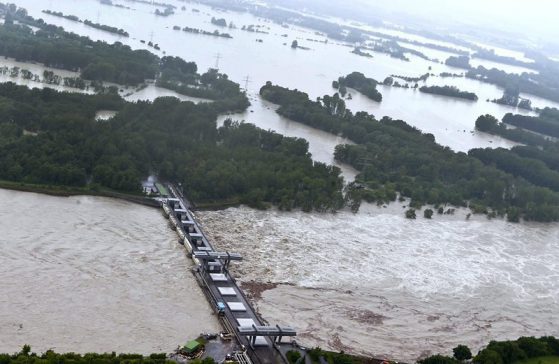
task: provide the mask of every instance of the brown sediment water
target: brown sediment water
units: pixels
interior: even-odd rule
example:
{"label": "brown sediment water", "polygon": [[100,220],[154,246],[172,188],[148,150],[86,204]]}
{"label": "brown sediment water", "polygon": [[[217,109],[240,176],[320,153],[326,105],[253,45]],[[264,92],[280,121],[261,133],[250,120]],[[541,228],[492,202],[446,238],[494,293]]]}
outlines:
{"label": "brown sediment water", "polygon": [[147,354],[154,352],[170,352],[178,345],[196,337],[202,332],[218,332],[219,325],[198,285],[189,270],[192,263],[186,258],[174,232],[170,230],[160,210],[113,199],[84,196],[64,198],[0,189],[0,352],[18,352],[24,344],[30,344],[34,351],[40,352],[51,348],[61,352],[135,352]]}
{"label": "brown sediment water", "polygon": [[557,335],[559,320],[559,224],[511,224],[501,220],[488,221],[484,216],[474,216],[466,221],[466,211],[458,210],[454,216],[435,215],[433,219],[408,220],[404,218],[402,205],[394,203],[386,208],[364,205],[359,213],[309,214],[300,212],[260,211],[244,207],[196,213],[206,231],[220,249],[243,253],[245,261],[232,267],[264,318],[270,322],[294,326],[299,332],[298,341],[307,346],[314,346],[380,357],[384,356],[410,362],[429,353],[451,354],[451,349],[459,344],[467,344],[475,351],[493,339],[512,339],[520,336]]}

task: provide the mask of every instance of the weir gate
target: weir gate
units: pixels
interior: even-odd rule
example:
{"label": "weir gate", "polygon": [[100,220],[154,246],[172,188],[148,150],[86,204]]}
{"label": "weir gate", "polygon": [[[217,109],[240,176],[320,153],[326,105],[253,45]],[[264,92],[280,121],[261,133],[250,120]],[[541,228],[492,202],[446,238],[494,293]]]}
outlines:
{"label": "weir gate", "polygon": [[291,343],[284,340],[296,336],[296,332],[293,328],[277,325],[273,326],[265,325],[245,295],[229,272],[229,263],[242,260],[242,256],[237,253],[216,251],[209,242],[190,210],[190,206],[187,200],[173,186],[169,185],[170,197],[161,200],[163,208],[170,221],[171,227],[177,232],[180,242],[195,264],[193,272],[199,284],[226,331],[233,335],[240,347],[244,348],[243,353],[235,355],[240,363],[270,364],[287,363],[285,355],[286,347],[290,347]]}

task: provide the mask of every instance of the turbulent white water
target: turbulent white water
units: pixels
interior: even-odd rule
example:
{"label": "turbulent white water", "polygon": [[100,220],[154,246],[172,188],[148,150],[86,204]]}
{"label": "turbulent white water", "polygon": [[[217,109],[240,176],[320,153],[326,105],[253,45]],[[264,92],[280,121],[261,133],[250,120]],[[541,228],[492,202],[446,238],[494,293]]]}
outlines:
{"label": "turbulent white water", "polygon": [[402,360],[412,360],[429,352],[447,352],[460,342],[477,348],[493,339],[515,338],[522,335],[559,334],[559,225],[514,224],[477,217],[467,220],[461,211],[454,217],[436,215],[432,221],[421,218],[413,221],[404,219],[401,206],[395,205],[385,209],[367,205],[357,216],[346,211],[333,215],[307,214],[299,212],[259,211],[246,208],[233,208],[223,211],[198,213],[207,230],[221,248],[241,252],[246,260],[234,270],[245,281],[284,283],[275,288],[264,292],[256,302],[259,310],[267,321],[293,325],[299,330],[302,343],[378,356],[384,355]]}
{"label": "turbulent white water", "polygon": [[29,193],[0,190],[0,352],[16,352],[26,343],[39,352],[52,348],[58,351],[90,352],[169,352],[179,344],[195,337],[201,332],[218,330],[219,326],[206,300],[190,272],[190,260],[186,259],[175,236],[158,210],[111,199],[88,197],[59,198]]}

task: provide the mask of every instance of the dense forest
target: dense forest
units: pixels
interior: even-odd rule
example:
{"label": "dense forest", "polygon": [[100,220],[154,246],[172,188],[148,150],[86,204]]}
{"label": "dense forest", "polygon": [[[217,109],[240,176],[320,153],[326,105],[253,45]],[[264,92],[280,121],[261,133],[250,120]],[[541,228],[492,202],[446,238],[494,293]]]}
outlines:
{"label": "dense forest", "polygon": [[519,364],[528,359],[550,357],[559,357],[559,340],[552,336],[539,337],[541,338],[529,337],[522,337],[516,340],[510,341],[492,341],[476,355],[472,356],[470,349],[464,345],[460,345],[453,349],[453,357],[438,355],[432,356],[419,361],[418,364],[458,364],[471,361],[475,364]]}
{"label": "dense forest", "polygon": [[[186,192],[195,202],[222,201],[240,202],[263,208],[268,201],[286,209],[299,207],[307,211],[314,209],[321,211],[340,209],[343,205],[342,189],[343,183],[339,169],[312,161],[308,152],[308,143],[302,139],[284,137],[274,132],[261,130],[253,125],[228,122],[221,128],[216,128],[217,111],[213,102],[198,105],[173,98],[160,98],[153,102],[126,103],[116,95],[87,95],[57,92],[47,88],[38,90],[8,83],[0,85],[0,179],[33,184],[64,185],[96,190],[102,188],[135,193],[140,193],[140,181],[153,172],[166,179],[182,182]],[[102,109],[119,110],[118,114],[108,122],[94,121],[95,112]]]}
{"label": "dense forest", "polygon": [[382,95],[377,89],[378,82],[374,79],[365,77],[365,75],[359,72],[353,72],[344,77],[340,77],[337,81],[333,81],[332,85],[336,89],[338,89],[343,98],[345,95],[347,88],[351,88],[363,94],[369,98],[375,101],[380,102],[382,101]]}
{"label": "dense forest", "polygon": [[500,123],[498,119],[491,115],[481,115],[476,121],[475,126],[477,130],[487,133],[500,136],[506,139],[517,142],[529,145],[545,145],[550,142],[544,137],[527,131],[520,128],[508,128],[504,123]]}
{"label": "dense forest", "polygon": [[559,138],[559,109],[544,108],[537,117],[530,116],[516,115],[509,113],[504,116],[503,123],[511,125],[535,132],[557,138]]}
{"label": "dense forest", "polygon": [[479,99],[475,93],[464,91],[459,90],[456,86],[422,86],[419,90],[424,93],[439,95],[450,97],[459,98],[465,99],[473,101],[477,101]]}
{"label": "dense forest", "polygon": [[402,196],[411,198],[411,207],[418,208],[426,204],[443,205],[448,203],[457,206],[468,206],[475,212],[483,212],[492,215],[507,215],[509,220],[516,221],[521,217],[529,220],[550,221],[559,220],[559,192],[547,188],[553,185],[547,173],[540,175],[541,179],[530,177],[522,172],[515,177],[506,165],[496,166],[491,163],[485,164],[478,157],[483,158],[482,152],[474,152],[470,155],[454,152],[448,148],[436,144],[433,135],[423,133],[403,121],[386,118],[379,120],[364,112],[353,113],[345,108],[345,102],[337,95],[323,97],[316,101],[310,101],[307,94],[267,83],[260,91],[263,98],[280,105],[277,111],[280,115],[325,131],[345,136],[357,144],[336,146],[335,156],[337,160],[351,165],[360,171],[356,184],[351,185],[346,196],[351,207],[357,209],[362,199],[382,203],[395,200],[398,193]]}

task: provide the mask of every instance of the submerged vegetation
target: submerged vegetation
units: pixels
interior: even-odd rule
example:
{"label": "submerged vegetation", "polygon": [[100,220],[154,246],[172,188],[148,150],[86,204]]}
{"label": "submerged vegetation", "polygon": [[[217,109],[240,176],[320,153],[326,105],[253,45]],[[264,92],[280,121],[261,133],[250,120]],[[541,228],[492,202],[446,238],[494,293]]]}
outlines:
{"label": "submerged vegetation", "polygon": [[198,74],[196,65],[174,57],[159,57],[145,50],[134,50],[118,41],[113,44],[96,41],[67,32],[62,28],[47,24],[27,16],[25,9],[11,9],[12,17],[20,22],[41,28],[35,33],[26,25],[5,24],[0,26],[0,55],[14,58],[20,61],[36,61],[48,66],[80,72],[81,79],[100,82],[110,82],[122,85],[140,85],[147,79],[155,79],[158,86],[170,89],[184,95],[217,101],[216,108],[222,111],[244,110],[249,104],[248,99],[237,84],[229,80],[227,76],[212,69],[202,75]]}
{"label": "submerged vegetation", "polygon": [[103,42],[96,41],[71,33],[65,32],[62,28],[47,24],[40,20],[36,20],[28,16],[24,9],[17,9],[11,16],[20,22],[38,27],[40,30],[33,32],[27,25],[13,24],[9,21],[0,26],[0,55],[13,58],[23,62],[29,61],[38,62],[50,67],[59,68],[74,71],[80,71],[81,77],[88,80],[104,81],[127,85],[137,85],[148,79],[154,79],[158,69],[158,57],[145,50],[133,50],[129,47],[117,42],[111,45]]}
{"label": "submerged vegetation", "polygon": [[160,74],[156,82],[157,86],[169,89],[181,94],[189,96],[213,100],[215,109],[222,112],[227,111],[241,111],[246,109],[250,104],[245,93],[242,92],[238,84],[228,79],[228,76],[220,73],[215,69],[211,69],[200,76],[197,72],[197,65],[193,62],[187,62],[178,57],[171,57],[167,56],[162,58],[160,64]]}
{"label": "submerged vegetation", "polygon": [[358,178],[348,189],[346,198],[352,209],[358,209],[361,200],[380,203],[394,201],[398,195],[411,198],[411,207],[416,208],[426,204],[439,205],[450,203],[455,206],[468,206],[475,212],[485,212],[490,216],[505,215],[512,221],[517,221],[520,216],[528,220],[547,221],[559,221],[559,189],[546,179],[529,178],[523,173],[516,173],[505,165],[497,166],[487,162],[483,150],[474,150],[468,154],[455,152],[448,148],[438,145],[431,134],[425,134],[402,121],[385,117],[379,121],[365,112],[353,113],[345,108],[345,102],[337,95],[324,97],[316,101],[310,101],[307,94],[267,83],[259,92],[266,100],[279,104],[278,113],[293,120],[328,132],[346,137],[357,144],[336,146],[335,156],[337,160],[351,165],[361,172]]}

